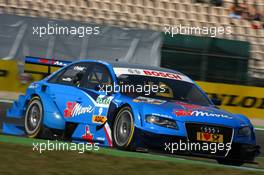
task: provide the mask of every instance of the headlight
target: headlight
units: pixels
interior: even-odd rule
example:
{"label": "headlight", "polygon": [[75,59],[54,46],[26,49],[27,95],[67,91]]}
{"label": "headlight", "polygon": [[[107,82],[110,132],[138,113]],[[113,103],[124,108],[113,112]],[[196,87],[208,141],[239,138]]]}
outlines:
{"label": "headlight", "polygon": [[238,130],[238,134],[242,136],[251,136],[251,128],[248,126],[244,126],[246,127],[243,127]]}
{"label": "headlight", "polygon": [[159,125],[160,126],[169,128],[178,130],[178,126],[176,122],[177,121],[175,121],[171,119],[166,118],[152,115],[148,115],[145,117],[146,121],[147,122],[153,124]]}

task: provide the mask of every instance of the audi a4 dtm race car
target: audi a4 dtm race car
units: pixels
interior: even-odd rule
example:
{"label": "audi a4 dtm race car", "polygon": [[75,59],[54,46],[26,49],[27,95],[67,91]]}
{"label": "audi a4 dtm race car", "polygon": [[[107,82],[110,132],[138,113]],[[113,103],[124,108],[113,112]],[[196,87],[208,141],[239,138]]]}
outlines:
{"label": "audi a4 dtm race car", "polygon": [[84,142],[97,143],[102,146],[106,146],[129,150],[158,150],[164,152],[206,157],[214,159],[223,164],[240,165],[246,162],[252,162],[259,152],[259,148],[256,144],[255,130],[248,118],[240,114],[235,114],[219,109],[216,105],[219,101],[210,99],[196,83],[185,75],[179,72],[163,68],[138,65],[133,65],[129,63],[96,61],[92,60],[85,60],[73,62],[26,57],[25,63],[49,67],[47,72],[30,71],[33,73],[50,73],[53,67],[63,67],[41,80],[32,83],[7,112],[7,116],[11,118],[23,119],[25,125],[21,126],[10,123],[3,123],[3,131],[8,134],[25,135],[29,137],[48,138],[58,137],[78,142]]}

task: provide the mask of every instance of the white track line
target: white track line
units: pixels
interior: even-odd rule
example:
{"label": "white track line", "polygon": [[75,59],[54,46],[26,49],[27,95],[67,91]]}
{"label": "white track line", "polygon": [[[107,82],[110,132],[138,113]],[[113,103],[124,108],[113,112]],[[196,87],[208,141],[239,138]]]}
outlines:
{"label": "white track line", "polygon": [[264,131],[264,128],[255,128],[255,130],[257,130]]}
{"label": "white track line", "polygon": [[240,166],[242,167],[233,166],[223,165],[228,168],[229,167],[231,167],[235,169],[245,170],[257,172],[264,172],[264,169],[250,167],[246,167]]}
{"label": "white track line", "polygon": [[15,101],[11,100],[8,100],[0,99],[0,102],[3,103],[13,103]]}
{"label": "white track line", "polygon": [[13,103],[15,101],[11,100],[0,99],[0,102],[3,103]]}

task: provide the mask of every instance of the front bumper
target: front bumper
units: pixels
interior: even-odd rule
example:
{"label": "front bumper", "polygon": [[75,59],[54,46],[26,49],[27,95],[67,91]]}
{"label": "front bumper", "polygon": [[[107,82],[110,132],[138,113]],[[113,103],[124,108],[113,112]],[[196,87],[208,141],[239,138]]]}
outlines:
{"label": "front bumper", "polygon": [[244,162],[253,162],[256,156],[257,157],[260,153],[260,147],[259,145],[243,144],[237,143],[233,143],[232,146],[232,148],[226,158],[232,160],[237,161],[242,160]]}
{"label": "front bumper", "polygon": [[259,155],[260,153],[260,146],[248,144],[234,143],[231,144],[231,149],[228,153],[228,154],[224,156],[220,156],[216,154],[206,153],[201,154],[196,152],[196,153],[192,152],[187,149],[183,150],[173,150],[173,151],[168,147],[170,144],[170,148],[174,143],[187,143],[188,139],[185,137],[174,136],[170,135],[158,134],[153,133],[137,128],[135,128],[133,143],[134,143],[133,147],[136,148],[144,148],[146,149],[164,153],[171,154],[189,155],[193,156],[204,157],[215,159],[227,158],[227,159],[240,161],[247,162],[254,162],[255,157]]}

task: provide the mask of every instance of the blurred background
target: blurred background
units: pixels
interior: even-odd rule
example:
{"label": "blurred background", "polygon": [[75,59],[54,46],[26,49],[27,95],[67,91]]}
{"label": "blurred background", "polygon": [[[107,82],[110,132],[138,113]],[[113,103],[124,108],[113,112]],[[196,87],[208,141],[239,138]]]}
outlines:
{"label": "blurred background", "polygon": [[[263,147],[264,143],[264,23],[264,0],[121,0],[0,0],[0,133],[2,120],[5,119],[6,111],[17,97],[24,92],[31,82],[41,79],[43,75],[26,73],[24,70],[38,71],[45,68],[24,65],[25,56],[74,61],[84,59],[91,59],[111,61],[118,61],[164,67],[180,71],[196,81],[210,97],[218,98],[223,102],[220,107],[234,113],[241,113],[247,116],[255,126],[258,144]],[[0,174],[46,174],[102,174],[173,174],[198,174],[211,173],[215,175],[230,174],[263,174],[264,162],[263,154],[256,160],[257,164],[239,168],[235,167],[226,167],[215,164],[214,160],[189,157],[171,156],[163,157],[159,155],[126,152],[101,148],[101,154],[95,154],[90,152],[83,154],[68,152],[48,152],[41,155],[22,145],[32,146],[35,140],[23,138],[0,135],[0,156]],[[65,31],[72,29],[70,33]],[[62,30],[61,34],[57,30]]]}
{"label": "blurred background", "polygon": [[[95,59],[117,61],[124,61],[133,63],[164,67],[180,71],[194,79],[210,96],[219,98],[223,102],[221,107],[236,113],[242,113],[253,119],[253,123],[258,126],[264,125],[263,119],[264,99],[264,30],[263,26],[264,16],[264,0],[250,0],[246,1],[228,0],[92,0],[0,0],[0,59],[0,98],[13,100],[19,93],[23,93],[30,82],[38,80],[41,76],[24,73],[24,56],[30,56],[63,60]],[[81,36],[76,34],[49,34],[40,36],[34,32],[37,27],[46,27],[51,26],[76,27],[88,26],[92,28],[98,27],[99,33]],[[182,27],[214,28],[230,29],[230,31],[218,32],[213,38],[208,31],[203,33],[195,32],[184,34],[176,34],[175,31]]]}

